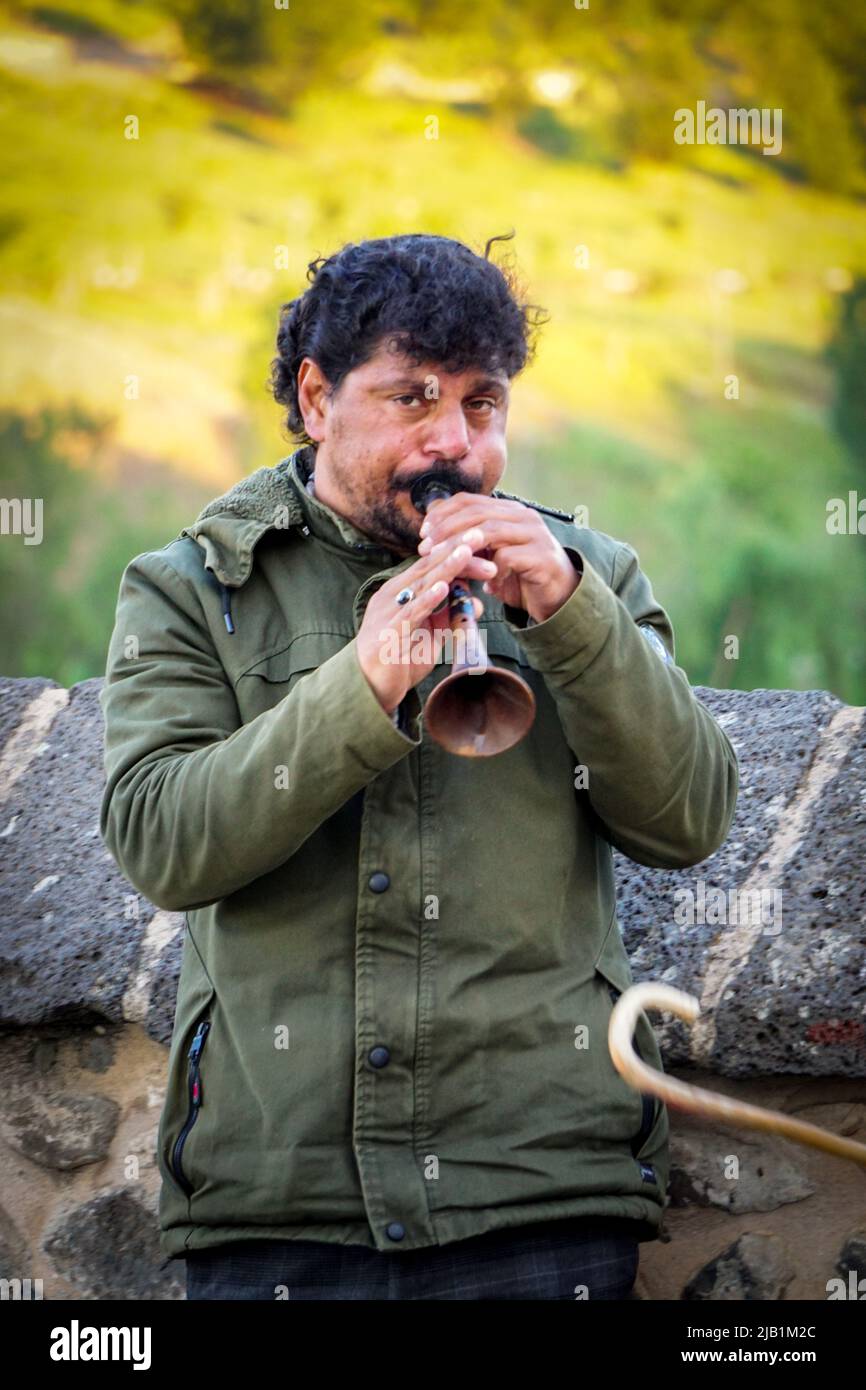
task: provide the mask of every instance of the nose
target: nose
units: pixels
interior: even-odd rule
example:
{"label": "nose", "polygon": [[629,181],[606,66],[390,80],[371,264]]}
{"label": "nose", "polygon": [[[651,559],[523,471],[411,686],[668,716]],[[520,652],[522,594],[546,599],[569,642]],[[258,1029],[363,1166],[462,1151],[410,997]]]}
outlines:
{"label": "nose", "polygon": [[448,407],[440,398],[437,408],[431,412],[423,446],[424,452],[431,456],[451,460],[460,460],[470,449],[469,435],[465,416],[461,402]]}

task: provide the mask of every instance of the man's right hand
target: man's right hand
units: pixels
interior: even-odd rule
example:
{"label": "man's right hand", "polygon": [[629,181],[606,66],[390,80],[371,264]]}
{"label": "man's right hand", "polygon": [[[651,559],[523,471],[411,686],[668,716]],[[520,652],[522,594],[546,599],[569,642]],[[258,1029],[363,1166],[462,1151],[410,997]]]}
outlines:
{"label": "man's right hand", "polygon": [[[356,650],[361,668],[384,710],[391,715],[408,691],[427,676],[436,664],[436,630],[449,628],[448,604],[444,601],[453,580],[490,580],[498,572],[495,562],[473,555],[474,548],[484,548],[483,532],[473,527],[455,546],[454,537],[442,542],[411,566],[384,583],[369,600],[356,639]],[[414,590],[416,597],[402,606],[396,603],[397,594],[406,586]],[[483,601],[474,595],[472,600],[477,620],[483,612]],[[421,640],[412,635],[422,631],[428,635]],[[432,656],[430,661],[421,660],[426,654]]]}

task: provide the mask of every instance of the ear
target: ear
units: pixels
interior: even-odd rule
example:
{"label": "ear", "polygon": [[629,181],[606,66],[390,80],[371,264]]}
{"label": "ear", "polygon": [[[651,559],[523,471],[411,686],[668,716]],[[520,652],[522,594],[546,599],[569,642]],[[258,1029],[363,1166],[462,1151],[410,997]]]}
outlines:
{"label": "ear", "polygon": [[298,407],[303,419],[306,432],[310,439],[320,443],[324,440],[327,428],[327,417],[329,406],[328,392],[329,384],[318,365],[312,358],[304,357],[298,370],[297,383]]}

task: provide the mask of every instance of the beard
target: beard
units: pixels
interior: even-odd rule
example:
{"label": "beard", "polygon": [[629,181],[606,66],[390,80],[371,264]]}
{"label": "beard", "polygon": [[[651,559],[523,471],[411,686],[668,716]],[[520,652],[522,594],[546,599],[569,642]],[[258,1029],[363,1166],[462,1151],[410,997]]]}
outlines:
{"label": "beard", "polygon": [[432,472],[451,486],[453,492],[461,491],[479,493],[481,489],[476,479],[468,477],[457,462],[437,459],[426,467],[409,476],[398,475],[370,496],[362,487],[363,471],[347,468],[331,458],[330,467],[336,481],[351,504],[351,519],[354,525],[378,543],[403,555],[416,553],[424,514],[414,509],[410,517],[401,509],[409,495],[409,490],[418,478]]}

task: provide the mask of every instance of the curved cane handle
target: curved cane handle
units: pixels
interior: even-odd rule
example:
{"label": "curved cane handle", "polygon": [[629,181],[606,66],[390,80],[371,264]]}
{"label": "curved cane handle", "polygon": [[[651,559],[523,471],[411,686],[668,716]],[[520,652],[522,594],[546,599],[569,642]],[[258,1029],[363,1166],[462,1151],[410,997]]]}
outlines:
{"label": "curved cane handle", "polygon": [[613,1064],[627,1082],[639,1091],[657,1095],[671,1108],[694,1113],[730,1124],[768,1131],[866,1165],[866,1145],[776,1111],[769,1110],[706,1090],[673,1078],[649,1066],[635,1055],[632,1039],[638,1016],[646,1008],[666,1010],[691,1023],[698,1017],[701,1008],[697,998],[670,986],[648,982],[629,986],[614,1005],[609,1024],[608,1043]]}

